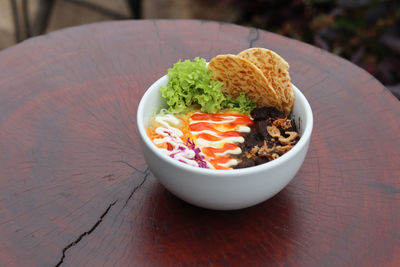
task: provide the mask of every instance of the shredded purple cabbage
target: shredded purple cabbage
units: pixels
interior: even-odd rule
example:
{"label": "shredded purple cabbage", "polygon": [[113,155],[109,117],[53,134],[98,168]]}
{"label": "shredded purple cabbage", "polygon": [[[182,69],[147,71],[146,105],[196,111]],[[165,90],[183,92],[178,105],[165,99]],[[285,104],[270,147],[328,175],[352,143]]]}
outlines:
{"label": "shredded purple cabbage", "polygon": [[204,156],[200,154],[202,153],[201,152],[200,148],[196,148],[195,145],[195,143],[191,141],[189,137],[188,137],[185,145],[190,149],[194,151],[195,153],[195,155],[194,160],[199,164],[197,165],[201,168],[207,168],[207,164],[204,160]]}
{"label": "shredded purple cabbage", "polygon": [[[208,168],[207,163],[204,159],[205,158],[201,153],[201,152],[200,148],[196,147],[194,142],[189,139],[191,138],[187,138],[186,144],[182,145],[178,145],[177,148],[180,151],[184,151],[187,149],[189,149],[195,152],[195,154],[194,158],[191,159],[194,160],[195,160],[200,168]],[[169,155],[171,158],[175,158],[176,155],[180,153],[181,152],[174,152],[176,153],[172,153]],[[186,163],[185,162],[179,159],[177,160],[184,163]]]}

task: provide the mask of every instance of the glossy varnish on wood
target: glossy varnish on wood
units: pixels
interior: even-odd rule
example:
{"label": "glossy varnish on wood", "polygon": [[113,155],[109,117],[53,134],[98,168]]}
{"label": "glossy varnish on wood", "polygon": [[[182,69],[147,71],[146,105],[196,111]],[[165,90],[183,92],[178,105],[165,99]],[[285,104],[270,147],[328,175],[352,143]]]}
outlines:
{"label": "glossy varnish on wood", "polygon": [[[400,104],[383,86],[367,73],[344,60],[308,45],[263,31],[227,24],[196,21],[125,21],[94,24],[60,31],[30,40],[0,52],[0,266],[103,266],[172,266],[176,265],[255,266],[400,266]],[[209,60],[217,54],[237,53],[247,48],[258,46],[275,50],[289,62],[292,80],[304,93],[313,108],[315,123],[310,149],[303,166],[291,183],[275,197],[257,206],[239,211],[221,212],[199,209],[183,202],[166,191],[148,170],[141,153],[135,118],[138,103],[146,88],[178,60],[200,56]]]}

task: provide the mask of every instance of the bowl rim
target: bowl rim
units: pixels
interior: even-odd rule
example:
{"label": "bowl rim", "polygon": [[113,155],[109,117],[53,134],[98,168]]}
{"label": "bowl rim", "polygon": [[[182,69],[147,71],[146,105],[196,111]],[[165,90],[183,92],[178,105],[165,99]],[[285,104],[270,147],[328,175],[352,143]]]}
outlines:
{"label": "bowl rim", "polygon": [[147,103],[154,90],[159,90],[159,85],[164,79],[168,79],[168,75],[164,75],[150,85],[140,100],[137,110],[137,125],[141,139],[148,148],[176,168],[186,171],[204,175],[217,177],[224,176],[238,176],[240,175],[261,172],[278,166],[283,164],[298,153],[303,147],[307,145],[308,141],[311,137],[313,126],[313,115],[311,107],[308,101],[301,91],[292,83],[291,84],[296,95],[295,102],[298,99],[305,105],[305,113],[307,118],[304,130],[298,143],[291,149],[283,155],[276,159],[259,165],[240,169],[220,170],[211,169],[196,167],[186,164],[176,160],[161,152],[151,141],[146,132],[144,125],[144,111],[145,103]]}

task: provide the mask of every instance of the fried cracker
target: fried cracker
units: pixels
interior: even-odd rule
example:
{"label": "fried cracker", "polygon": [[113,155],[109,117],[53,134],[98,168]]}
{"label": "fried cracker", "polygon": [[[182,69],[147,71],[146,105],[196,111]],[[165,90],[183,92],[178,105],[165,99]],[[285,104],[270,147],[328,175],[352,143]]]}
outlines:
{"label": "fried cracker", "polygon": [[235,97],[239,96],[241,92],[244,92],[249,98],[255,102],[258,107],[268,106],[277,107],[281,106],[280,100],[274,89],[269,84],[262,71],[249,61],[243,58],[241,58],[235,55],[228,54],[226,55],[219,55],[213,58],[207,67],[212,70],[212,79],[224,82],[223,91]]}
{"label": "fried cracker", "polygon": [[289,74],[289,64],[281,57],[276,53],[268,49],[262,48],[250,48],[239,53],[238,57],[245,59],[251,62],[255,65],[261,70],[268,81],[280,99],[281,104],[280,109],[288,116],[291,112],[293,107],[294,101],[294,96]]}

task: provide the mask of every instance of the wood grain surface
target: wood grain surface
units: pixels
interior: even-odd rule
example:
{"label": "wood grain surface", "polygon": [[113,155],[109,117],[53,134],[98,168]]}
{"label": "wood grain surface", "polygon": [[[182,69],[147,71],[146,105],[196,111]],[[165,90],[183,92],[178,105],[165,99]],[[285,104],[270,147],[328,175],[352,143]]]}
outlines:
{"label": "wood grain surface", "polygon": [[[228,24],[203,21],[145,20],[101,23],[66,29],[32,39],[0,52],[0,266],[308,266],[400,266],[400,103],[378,81],[361,69],[342,59],[311,46],[260,30]],[[217,54],[236,53],[250,47],[264,47],[274,50],[289,62],[292,81],[308,97],[314,113],[314,129],[309,151],[302,168],[292,182],[275,197],[254,207],[236,211],[220,212],[196,208],[168,193],[148,170],[141,153],[136,125],[136,111],[138,103],[146,88],[178,60],[200,56],[209,60]]]}

